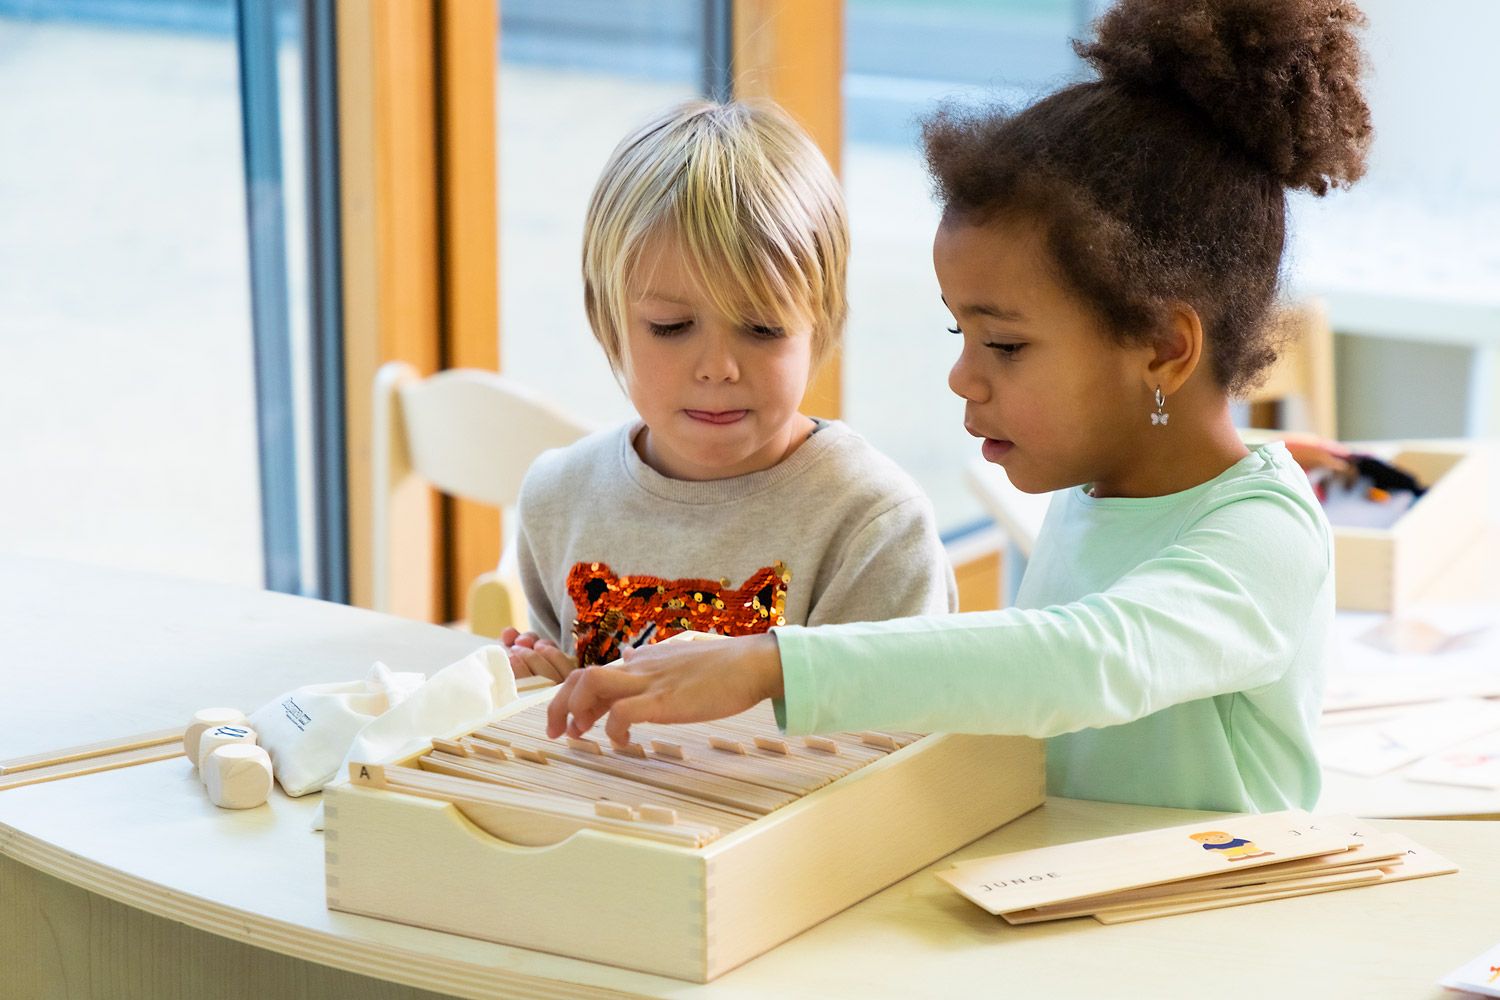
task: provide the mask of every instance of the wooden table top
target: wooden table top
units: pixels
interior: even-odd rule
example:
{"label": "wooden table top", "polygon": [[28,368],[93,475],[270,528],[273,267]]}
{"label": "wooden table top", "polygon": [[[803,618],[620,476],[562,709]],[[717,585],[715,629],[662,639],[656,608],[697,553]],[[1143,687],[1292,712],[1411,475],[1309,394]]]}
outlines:
{"label": "wooden table top", "polygon": [[[1014,928],[980,911],[925,869],[705,987],[328,910],[323,897],[323,838],[309,829],[319,796],[290,799],[276,791],[267,806],[237,813],[213,808],[183,758],[0,792],[0,853],[101,896],[256,947],[425,989],[465,996],[914,996],[975,991],[1021,996],[1086,994],[1160,996],[1166,982],[1189,982],[1218,997],[1374,995],[1437,998],[1436,979],[1496,942],[1494,907],[1500,896],[1500,826],[1477,822],[1382,821],[1376,827],[1402,832],[1460,865],[1461,874],[1109,927],[1085,919]],[[0,700],[0,755],[15,755],[175,724],[206,703],[237,703],[248,709],[296,684],[358,677],[377,657],[397,669],[435,670],[482,644],[474,637],[322,602],[38,561],[0,561],[0,606],[11,612],[0,638],[0,678],[22,697]],[[940,862],[1184,823],[1206,813],[1052,799],[1049,803]]]}
{"label": "wooden table top", "polygon": [[755,997],[819,996],[903,997],[968,993],[1020,996],[1162,996],[1165,980],[1199,984],[1214,997],[1441,996],[1435,980],[1495,943],[1494,902],[1500,895],[1500,826],[1479,822],[1381,821],[1378,829],[1402,832],[1460,865],[1459,874],[1108,927],[1084,919],[1012,928],[963,899],[931,873],[955,860],[1184,823],[1205,813],[1057,799],[709,984],[699,985],[328,910],[323,897],[323,838],[308,828],[319,795],[292,800],[277,792],[266,807],[238,813],[211,806],[182,758],[0,792],[0,851],[36,869],[153,914],[280,953],[425,989],[468,997],[537,996]]}

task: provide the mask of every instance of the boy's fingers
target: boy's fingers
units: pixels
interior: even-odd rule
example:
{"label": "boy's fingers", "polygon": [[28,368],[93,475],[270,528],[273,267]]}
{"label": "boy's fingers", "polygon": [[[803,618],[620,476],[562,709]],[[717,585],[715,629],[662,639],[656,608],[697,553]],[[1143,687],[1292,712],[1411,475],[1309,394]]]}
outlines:
{"label": "boy's fingers", "polygon": [[509,661],[514,678],[522,678],[534,675],[522,656],[511,655]]}
{"label": "boy's fingers", "polygon": [[539,637],[533,632],[525,632],[518,634],[515,640],[515,645],[525,648],[535,648]]}
{"label": "boy's fingers", "polygon": [[555,647],[540,647],[530,652],[528,659],[540,665],[539,672],[560,683],[572,670],[573,666],[570,658]]}
{"label": "boy's fingers", "polygon": [[514,645],[519,633],[515,628],[509,627],[503,629],[499,637],[500,643],[506,647],[510,647]]}
{"label": "boy's fingers", "polygon": [[[560,683],[568,672],[570,665],[563,656],[564,663],[560,664],[553,658],[563,655],[554,649],[549,657],[548,652],[534,650],[515,645],[510,652],[510,660],[514,675],[519,676],[541,676]],[[518,668],[526,672],[518,673]]]}

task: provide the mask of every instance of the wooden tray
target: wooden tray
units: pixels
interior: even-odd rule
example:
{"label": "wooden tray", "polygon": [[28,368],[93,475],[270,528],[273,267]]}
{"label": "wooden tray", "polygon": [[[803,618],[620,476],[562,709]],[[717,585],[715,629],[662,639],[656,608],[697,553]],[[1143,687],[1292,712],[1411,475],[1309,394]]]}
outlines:
{"label": "wooden tray", "polygon": [[[1023,737],[930,735],[696,849],[595,830],[581,830],[550,846],[517,847],[478,828],[453,803],[348,784],[325,792],[327,902],[331,908],[699,982],[716,977],[1041,804],[1046,793],[1042,743]],[[509,707],[497,719],[537,703],[530,698]],[[391,763],[411,765],[416,756]]]}

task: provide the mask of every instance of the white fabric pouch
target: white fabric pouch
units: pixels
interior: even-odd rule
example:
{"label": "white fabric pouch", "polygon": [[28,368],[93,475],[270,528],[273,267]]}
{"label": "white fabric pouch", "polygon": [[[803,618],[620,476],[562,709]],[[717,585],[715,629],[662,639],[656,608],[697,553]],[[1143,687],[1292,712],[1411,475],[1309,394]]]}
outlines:
{"label": "white fabric pouch", "polygon": [[[440,670],[392,709],[365,725],[350,743],[326,785],[347,783],[349,762],[384,762],[414,753],[429,745],[433,736],[451,738],[471,731],[490,719],[497,710],[518,698],[508,652],[500,645],[489,645]],[[322,829],[322,806],[314,818],[313,829]]]}
{"label": "white fabric pouch", "polygon": [[305,686],[288,692],[263,706],[249,717],[259,744],[270,754],[274,774],[287,794],[295,797],[319,790],[335,774],[351,742],[373,720],[382,716],[422,686],[425,676],[416,672],[393,672],[383,663],[375,662],[365,680]]}

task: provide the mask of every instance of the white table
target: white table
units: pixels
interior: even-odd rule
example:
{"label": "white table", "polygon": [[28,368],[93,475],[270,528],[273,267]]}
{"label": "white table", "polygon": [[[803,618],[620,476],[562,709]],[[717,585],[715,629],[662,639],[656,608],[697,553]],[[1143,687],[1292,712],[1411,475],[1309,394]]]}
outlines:
{"label": "white table", "polygon": [[86,566],[45,559],[0,558],[0,692],[0,760],[186,724],[198,709],[229,704],[249,713],[294,686],[361,679],[376,659],[395,670],[433,672],[488,642],[473,635],[331,603],[232,586]]}
{"label": "white table", "polygon": [[[318,797],[291,800],[277,792],[264,808],[233,813],[211,807],[180,758],[0,792],[0,992],[18,996],[419,997],[434,991],[470,997],[785,997],[955,995],[1161,996],[1186,982],[1217,997],[1312,996],[1440,997],[1434,980],[1495,942],[1494,900],[1500,897],[1500,837],[1491,823],[1382,823],[1457,861],[1463,874],[1114,927],[1083,920],[1013,929],[983,913],[922,871],[705,987],[327,910],[323,903],[323,839],[307,827]],[[61,717],[88,737],[118,733],[121,714],[137,727],[160,728],[212,693],[253,704],[255,692],[355,672],[376,655],[399,667],[431,670],[471,650],[480,639],[308,600],[121,574],[87,573],[53,563],[0,564],[0,590],[10,611],[0,635],[4,687],[72,694]],[[1182,823],[1202,813],[1050,799],[1047,805],[939,862]],[[27,723],[27,706],[6,705],[7,738],[23,751],[44,745],[49,728]],[[87,630],[47,609],[55,601],[92,609]],[[87,683],[100,670],[115,677],[106,686]],[[190,673],[193,691],[170,693]],[[38,678],[31,667],[69,674]]]}

